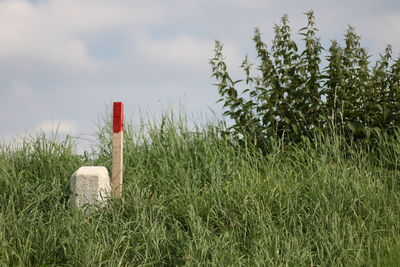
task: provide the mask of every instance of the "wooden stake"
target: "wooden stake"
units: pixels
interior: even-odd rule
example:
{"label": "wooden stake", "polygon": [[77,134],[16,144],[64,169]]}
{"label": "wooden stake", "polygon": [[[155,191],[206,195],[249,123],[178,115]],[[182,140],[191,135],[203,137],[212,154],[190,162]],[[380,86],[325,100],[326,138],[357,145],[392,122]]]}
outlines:
{"label": "wooden stake", "polygon": [[111,187],[113,196],[117,198],[121,197],[122,193],[123,173],[123,119],[124,121],[123,114],[123,102],[113,102],[113,126],[112,149],[112,178]]}

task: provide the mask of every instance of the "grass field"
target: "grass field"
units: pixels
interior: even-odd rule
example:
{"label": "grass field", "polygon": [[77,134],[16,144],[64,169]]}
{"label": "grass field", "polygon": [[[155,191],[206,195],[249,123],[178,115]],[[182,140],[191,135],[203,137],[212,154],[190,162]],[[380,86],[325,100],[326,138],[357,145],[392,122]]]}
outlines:
{"label": "grass field", "polygon": [[394,139],[382,137],[375,151],[363,152],[343,144],[335,138],[322,137],[315,145],[305,142],[289,149],[282,149],[277,142],[272,152],[265,156],[253,148],[237,147],[227,138],[222,138],[214,127],[204,127],[196,131],[188,131],[184,123],[167,121],[163,126],[150,126],[126,132],[125,153],[124,194],[122,200],[112,200],[107,208],[86,214],[68,207],[69,177],[81,165],[105,165],[110,171],[110,133],[104,128],[99,130],[98,150],[91,158],[74,154],[74,144],[68,140],[58,142],[42,136],[28,139],[19,148],[2,146],[0,150],[0,266],[140,266],[210,265],[229,266],[394,266],[400,262],[400,143]]}

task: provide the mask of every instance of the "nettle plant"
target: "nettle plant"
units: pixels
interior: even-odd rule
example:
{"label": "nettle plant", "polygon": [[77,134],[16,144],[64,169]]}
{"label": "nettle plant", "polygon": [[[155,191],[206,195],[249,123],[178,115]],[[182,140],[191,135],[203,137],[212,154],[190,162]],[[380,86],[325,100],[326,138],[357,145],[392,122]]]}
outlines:
{"label": "nettle plant", "polygon": [[336,41],[332,41],[329,49],[324,49],[317,34],[313,11],[306,12],[308,24],[299,31],[304,47],[301,52],[291,35],[291,31],[287,15],[283,16],[280,24],[274,27],[275,36],[270,47],[262,40],[260,30],[256,27],[253,40],[257,54],[257,63],[253,64],[246,57],[241,65],[245,78],[234,81],[228,73],[222,50],[224,45],[217,40],[215,44],[215,55],[210,61],[212,68],[212,76],[216,79],[221,101],[226,110],[224,114],[234,121],[227,131],[240,139],[251,138],[251,142],[258,146],[266,146],[270,137],[280,139],[286,144],[300,141],[304,137],[313,137],[317,133],[330,129],[350,140],[371,140],[376,134],[387,133],[392,134],[400,122],[400,59],[393,59],[390,44],[377,61],[372,66],[367,50],[360,45],[360,38],[353,27],[349,27],[346,32],[343,45]]}

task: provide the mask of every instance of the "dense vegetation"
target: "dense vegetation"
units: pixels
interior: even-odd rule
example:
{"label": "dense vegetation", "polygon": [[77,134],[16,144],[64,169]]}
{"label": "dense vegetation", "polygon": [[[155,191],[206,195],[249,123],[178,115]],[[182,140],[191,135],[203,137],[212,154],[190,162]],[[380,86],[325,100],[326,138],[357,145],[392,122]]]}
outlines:
{"label": "dense vegetation", "polygon": [[[366,143],[372,143],[375,136],[385,133],[392,134],[400,122],[400,58],[393,59],[391,46],[389,45],[377,61],[371,66],[369,53],[360,44],[360,38],[352,27],[349,27],[344,37],[344,46],[333,40],[329,49],[324,49],[316,35],[318,30],[315,26],[313,11],[306,13],[308,20],[307,26],[301,29],[299,33],[303,40],[303,50],[299,51],[298,45],[292,38],[287,16],[283,17],[280,25],[275,25],[275,36],[269,49],[262,39],[260,29],[255,29],[254,39],[258,62],[255,67],[246,57],[241,66],[245,73],[245,78],[236,81],[229,76],[222,52],[222,42],[216,41],[215,56],[211,60],[213,75],[216,79],[221,99],[227,109],[225,114],[232,119],[233,124],[229,132],[239,138],[251,137],[252,141],[260,147],[267,148],[269,137],[280,138],[286,143],[298,142],[303,137],[312,137],[316,134],[327,129],[332,130],[344,136],[349,140],[360,140]],[[240,94],[244,82],[246,87]]]}
{"label": "dense vegetation", "polygon": [[183,123],[173,123],[166,120],[162,127],[151,126],[146,130],[126,131],[124,196],[121,200],[112,200],[107,208],[86,214],[68,207],[69,177],[81,165],[102,165],[110,167],[110,134],[107,127],[100,130],[98,152],[92,157],[77,156],[70,141],[59,142],[41,137],[26,140],[22,147],[13,149],[2,146],[0,154],[0,266],[88,266],[185,265],[278,266],[282,265],[299,266],[353,266],[390,265],[400,262],[400,177],[399,168],[400,144],[392,137],[382,137],[372,152],[362,152],[337,138],[318,137],[313,144],[306,140],[288,149],[283,149],[279,142],[275,142],[268,156],[256,148],[236,145],[233,139],[222,137],[217,129],[209,127],[194,132],[187,130]]}
{"label": "dense vegetation", "polygon": [[[400,133],[396,126],[400,125],[399,87],[400,61],[391,59],[391,48],[387,49],[374,66],[370,69],[366,50],[360,47],[359,38],[351,27],[346,33],[344,49],[335,41],[328,51],[326,68],[321,70],[322,48],[317,37],[312,12],[308,15],[308,26],[301,30],[305,42],[304,51],[299,53],[295,42],[291,40],[287,17],[282,18],[282,24],[275,27],[276,34],[270,53],[262,41],[260,31],[256,30],[254,39],[261,64],[257,67],[260,76],[251,76],[251,65],[247,59],[243,62],[248,98],[239,96],[239,81],[232,81],[222,57],[222,44],[217,41],[216,54],[211,63],[228,116],[233,120],[232,127],[208,125],[189,130],[183,117],[175,122],[171,116],[164,117],[161,124],[148,123],[134,129],[130,125],[125,130],[124,171],[124,190],[122,199],[110,199],[107,207],[87,212],[69,207],[69,178],[81,165],[101,165],[111,169],[111,128],[109,124],[99,128],[97,145],[92,154],[77,155],[71,137],[62,141],[44,136],[28,138],[18,146],[0,145],[0,266],[209,266],[394,266],[400,262]],[[371,145],[359,145],[366,140]]]}

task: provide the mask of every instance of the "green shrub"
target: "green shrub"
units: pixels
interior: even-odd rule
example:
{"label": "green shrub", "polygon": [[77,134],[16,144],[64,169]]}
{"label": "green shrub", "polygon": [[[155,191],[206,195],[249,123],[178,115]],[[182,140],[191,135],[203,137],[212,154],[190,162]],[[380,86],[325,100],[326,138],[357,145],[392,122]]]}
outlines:
{"label": "green shrub", "polygon": [[[385,51],[371,68],[370,56],[360,44],[360,37],[350,25],[344,37],[344,46],[333,40],[328,50],[323,48],[318,37],[313,12],[309,11],[307,15],[308,24],[298,32],[303,40],[303,50],[299,51],[298,46],[291,36],[291,29],[286,15],[282,17],[281,24],[274,27],[275,36],[269,49],[262,39],[260,31],[257,27],[254,33],[254,40],[258,63],[253,65],[246,57],[241,66],[245,74],[245,79],[233,80],[227,70],[222,51],[223,45],[217,40],[215,44],[215,55],[210,61],[212,68],[212,76],[216,79],[219,92],[226,111],[224,115],[229,117],[233,122],[228,132],[241,140],[251,137],[251,142],[261,147],[265,147],[269,138],[279,138],[286,144],[299,141],[304,137],[313,137],[317,133],[328,129],[341,134],[348,140],[361,140],[369,142],[378,134],[383,133],[393,134],[394,130],[399,123],[400,107],[400,59],[392,59],[392,46],[388,45]],[[240,93],[242,84],[246,84],[244,90]]]}

